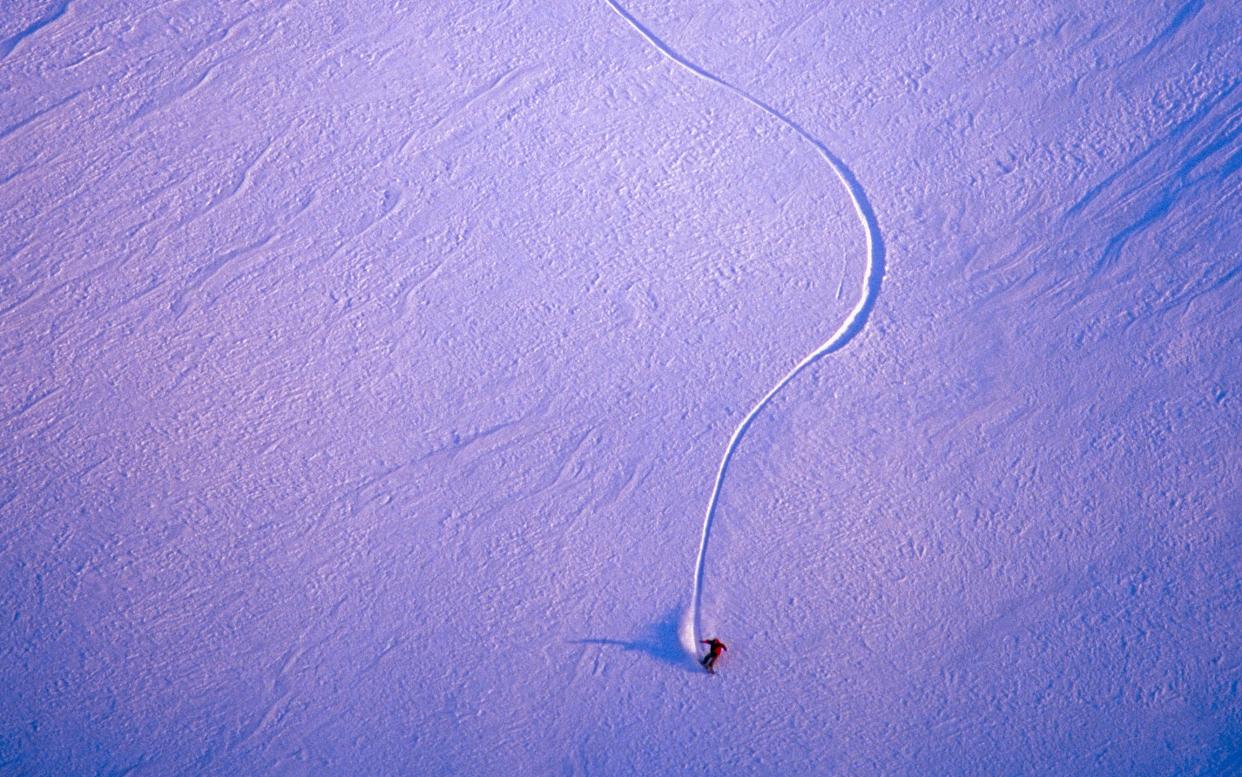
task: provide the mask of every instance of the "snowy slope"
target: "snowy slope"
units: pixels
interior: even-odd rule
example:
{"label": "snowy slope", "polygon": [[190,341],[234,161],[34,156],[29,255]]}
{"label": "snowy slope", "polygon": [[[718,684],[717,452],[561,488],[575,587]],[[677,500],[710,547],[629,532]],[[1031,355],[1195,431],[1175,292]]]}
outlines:
{"label": "snowy slope", "polygon": [[[150,4],[17,0],[0,13],[0,359],[0,774],[851,774],[1212,775],[1242,772],[1242,511],[1240,453],[1242,14],[1227,3],[1044,5],[586,2]],[[790,379],[744,431],[723,481],[703,560],[701,626],[730,645],[716,678],[697,670],[679,640],[713,481],[730,438],[767,391],[835,334],[868,290],[879,294],[843,344]]]}

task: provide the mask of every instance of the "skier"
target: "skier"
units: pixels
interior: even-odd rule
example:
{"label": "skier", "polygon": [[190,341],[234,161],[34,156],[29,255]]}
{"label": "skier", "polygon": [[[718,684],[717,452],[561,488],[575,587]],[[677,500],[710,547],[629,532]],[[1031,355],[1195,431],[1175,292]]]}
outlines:
{"label": "skier", "polygon": [[714,665],[720,656],[721,652],[727,649],[726,645],[717,638],[712,638],[708,640],[702,640],[701,643],[709,646],[709,651],[707,655],[703,656],[700,662],[708,672],[714,674]]}

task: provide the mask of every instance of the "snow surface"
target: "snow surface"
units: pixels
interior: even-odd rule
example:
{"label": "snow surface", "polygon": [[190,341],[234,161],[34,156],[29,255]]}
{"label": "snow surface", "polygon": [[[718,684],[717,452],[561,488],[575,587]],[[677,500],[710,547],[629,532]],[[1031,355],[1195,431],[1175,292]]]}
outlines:
{"label": "snow surface", "polygon": [[[0,12],[0,704],[0,774],[1209,775],[1242,773],[1242,339],[1242,12],[1235,3],[670,3],[653,0],[429,3],[11,0]],[[714,678],[694,666],[678,631],[701,593],[700,633],[730,645]]]}

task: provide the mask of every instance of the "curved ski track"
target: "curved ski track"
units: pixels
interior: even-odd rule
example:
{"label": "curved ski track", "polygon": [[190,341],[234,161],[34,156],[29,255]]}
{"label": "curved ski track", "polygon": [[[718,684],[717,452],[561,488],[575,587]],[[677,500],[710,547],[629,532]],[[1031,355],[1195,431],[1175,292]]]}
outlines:
{"label": "curved ski track", "polygon": [[792,118],[740,88],[691,62],[676,52],[614,0],[606,0],[610,7],[648,42],[674,63],[698,77],[727,89],[796,132],[804,140],[828,163],[848,194],[865,233],[867,261],[858,302],[833,334],[821,345],[802,359],[760,399],[735,429],[722,456],[704,518],[695,570],[691,602],[682,623],[679,636],[688,656],[696,657],[701,631],[700,614],[705,560],[710,531],[728,467],[746,431],[771,400],[802,371],[820,358],[841,349],[863,329],[880,290],[884,269],[884,251],[881,233],[873,210],[860,184],[847,166],[819,140]]}

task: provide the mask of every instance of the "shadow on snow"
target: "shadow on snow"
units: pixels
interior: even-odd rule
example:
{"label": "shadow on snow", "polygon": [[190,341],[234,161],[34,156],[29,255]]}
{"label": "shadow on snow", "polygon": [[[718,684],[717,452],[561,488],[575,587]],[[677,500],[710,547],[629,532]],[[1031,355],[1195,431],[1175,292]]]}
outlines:
{"label": "shadow on snow", "polygon": [[685,654],[679,639],[680,608],[675,608],[663,619],[651,625],[637,638],[629,640],[604,638],[588,638],[569,640],[572,644],[597,645],[620,648],[625,651],[642,653],[660,662],[674,666],[689,672],[702,672]]}

